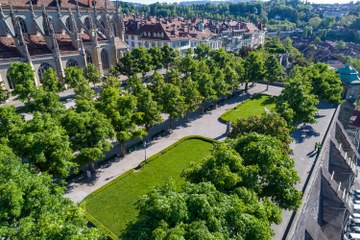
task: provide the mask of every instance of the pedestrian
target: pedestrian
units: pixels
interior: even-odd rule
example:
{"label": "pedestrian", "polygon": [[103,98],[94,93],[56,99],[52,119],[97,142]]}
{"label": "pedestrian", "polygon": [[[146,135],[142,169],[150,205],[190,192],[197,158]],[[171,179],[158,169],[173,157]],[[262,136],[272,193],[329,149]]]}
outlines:
{"label": "pedestrian", "polygon": [[316,141],[315,146],[314,152],[315,151],[317,151],[318,147],[318,143]]}
{"label": "pedestrian", "polygon": [[319,153],[322,147],[321,143],[317,143],[319,144],[317,146]]}

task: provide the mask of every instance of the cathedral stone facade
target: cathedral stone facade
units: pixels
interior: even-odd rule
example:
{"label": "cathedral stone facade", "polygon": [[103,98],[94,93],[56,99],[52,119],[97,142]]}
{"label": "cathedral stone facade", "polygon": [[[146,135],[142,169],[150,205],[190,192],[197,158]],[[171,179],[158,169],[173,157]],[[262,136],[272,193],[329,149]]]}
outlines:
{"label": "cathedral stone facade", "polygon": [[125,29],[120,4],[113,4],[108,0],[0,0],[0,87],[11,91],[14,87],[14,83],[8,78],[8,71],[12,62],[28,62],[35,72],[35,85],[41,85],[41,79],[45,70],[52,68],[56,70],[60,79],[64,77],[65,68],[69,66],[76,66],[83,68],[92,62],[104,76],[108,73],[110,66],[114,65],[119,57],[123,56],[128,51],[128,47],[124,42],[124,35]]}

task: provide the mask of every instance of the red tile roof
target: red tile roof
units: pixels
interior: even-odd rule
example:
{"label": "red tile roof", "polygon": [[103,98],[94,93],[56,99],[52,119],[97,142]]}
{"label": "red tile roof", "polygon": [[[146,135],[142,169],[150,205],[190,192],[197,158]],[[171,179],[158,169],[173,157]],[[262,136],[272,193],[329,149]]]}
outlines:
{"label": "red tile roof", "polygon": [[14,39],[11,37],[0,37],[0,59],[6,59],[10,58],[21,57],[21,55],[17,50]]}
{"label": "red tile roof", "polygon": [[63,52],[73,51],[77,51],[77,50],[72,44],[71,37],[69,35],[65,34],[56,34],[56,38],[59,46],[60,51]]}
{"label": "red tile roof", "polygon": [[46,42],[43,36],[39,35],[32,35],[24,34],[24,38],[27,45],[28,50],[30,55],[32,56],[34,55],[51,54],[51,50],[47,47]]}

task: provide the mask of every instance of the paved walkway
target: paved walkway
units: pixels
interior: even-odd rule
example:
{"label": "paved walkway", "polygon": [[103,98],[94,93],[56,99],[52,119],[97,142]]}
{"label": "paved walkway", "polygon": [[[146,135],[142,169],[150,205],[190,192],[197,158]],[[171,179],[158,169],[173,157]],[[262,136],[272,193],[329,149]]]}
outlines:
{"label": "paved walkway", "polygon": [[[173,133],[167,136],[151,142],[147,149],[147,156],[149,157],[159,152],[185,136],[194,135],[199,135],[219,140],[223,139],[225,137],[226,125],[218,121],[218,119],[223,113],[237,105],[243,98],[238,97],[231,99],[226,103],[224,105],[205,114],[201,117],[187,124],[180,126],[173,130]],[[73,201],[77,203],[84,199],[89,194],[107,183],[123,173],[135,167],[144,160],[145,155],[144,150],[137,150],[127,155],[118,161],[113,162],[110,166],[106,168],[98,169],[96,177],[92,182],[74,182],[69,185],[69,189],[65,196]],[[268,91],[265,91],[267,85],[259,84],[249,90],[249,94],[259,93],[261,92],[272,95],[279,95],[282,88],[273,86],[270,86]]]}

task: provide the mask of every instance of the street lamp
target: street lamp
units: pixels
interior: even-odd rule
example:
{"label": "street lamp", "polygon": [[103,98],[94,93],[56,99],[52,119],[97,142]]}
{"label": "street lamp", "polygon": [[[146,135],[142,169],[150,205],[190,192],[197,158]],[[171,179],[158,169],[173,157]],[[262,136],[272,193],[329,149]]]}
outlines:
{"label": "street lamp", "polygon": [[144,140],[143,144],[145,152],[145,163],[147,159],[146,151],[147,147],[147,145],[146,140],[145,142]]}

